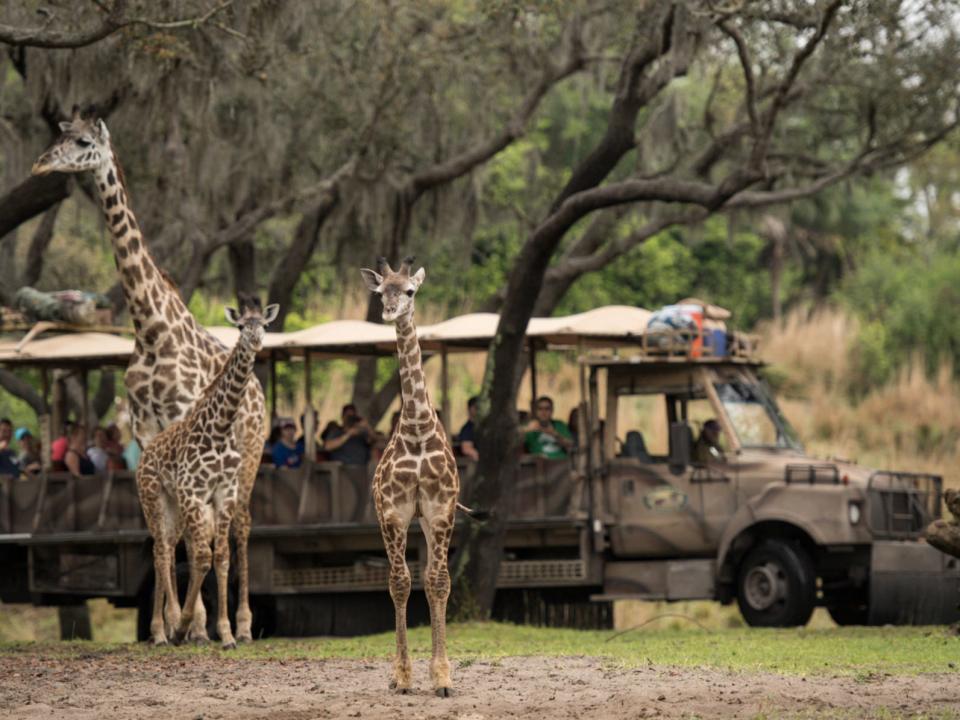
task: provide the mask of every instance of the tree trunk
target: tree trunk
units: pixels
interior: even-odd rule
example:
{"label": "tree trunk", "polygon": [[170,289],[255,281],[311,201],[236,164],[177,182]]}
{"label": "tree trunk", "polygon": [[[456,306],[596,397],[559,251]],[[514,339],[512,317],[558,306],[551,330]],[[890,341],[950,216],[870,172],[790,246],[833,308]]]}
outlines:
{"label": "tree trunk", "polygon": [[255,265],[255,248],[251,237],[247,237],[242,240],[232,243],[228,247],[228,255],[233,277],[235,295],[239,308],[241,295],[256,295],[258,291],[257,277]]}

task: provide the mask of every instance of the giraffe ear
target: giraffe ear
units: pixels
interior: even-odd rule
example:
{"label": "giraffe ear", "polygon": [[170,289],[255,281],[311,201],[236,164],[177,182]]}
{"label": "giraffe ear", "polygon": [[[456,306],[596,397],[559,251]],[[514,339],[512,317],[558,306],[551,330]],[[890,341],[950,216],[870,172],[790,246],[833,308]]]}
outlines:
{"label": "giraffe ear", "polygon": [[59,129],[63,132],[69,132],[72,128],[72,123],[68,121],[62,121],[58,123]]}
{"label": "giraffe ear", "polygon": [[267,326],[276,319],[279,313],[280,308],[279,304],[273,303],[275,304],[269,304],[265,309],[263,315],[264,322]]}
{"label": "giraffe ear", "polygon": [[417,272],[410,277],[411,284],[412,282],[416,288],[419,288],[425,278],[425,270],[422,266]]}
{"label": "giraffe ear", "polygon": [[231,325],[238,326],[241,324],[241,317],[239,313],[235,308],[229,307],[225,307],[225,316],[227,320]]}
{"label": "giraffe ear", "polygon": [[371,292],[378,292],[380,287],[383,282],[383,277],[379,274],[369,269],[364,268],[360,271],[366,285]]}
{"label": "giraffe ear", "polygon": [[101,140],[105,142],[109,141],[110,135],[105,123],[102,119],[98,119],[96,123],[96,128]]}

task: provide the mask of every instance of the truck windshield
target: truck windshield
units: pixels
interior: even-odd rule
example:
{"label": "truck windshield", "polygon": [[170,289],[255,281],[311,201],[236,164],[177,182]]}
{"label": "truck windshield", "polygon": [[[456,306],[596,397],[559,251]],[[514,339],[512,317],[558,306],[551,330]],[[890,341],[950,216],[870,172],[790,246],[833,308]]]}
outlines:
{"label": "truck windshield", "polygon": [[762,385],[736,381],[716,383],[716,389],[721,402],[743,447],[769,447],[802,450],[798,437],[782,415],[774,400]]}

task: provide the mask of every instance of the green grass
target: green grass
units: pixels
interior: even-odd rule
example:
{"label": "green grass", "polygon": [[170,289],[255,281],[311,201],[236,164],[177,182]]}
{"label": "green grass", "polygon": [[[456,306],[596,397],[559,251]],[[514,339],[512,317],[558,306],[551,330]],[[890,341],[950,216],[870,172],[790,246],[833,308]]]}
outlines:
{"label": "green grass", "polygon": [[[851,676],[866,684],[885,674],[912,674],[928,672],[956,672],[960,656],[960,639],[945,628],[854,628],[781,630],[737,628],[717,630],[685,629],[646,629],[615,636],[613,631],[582,631],[536,628],[494,623],[451,624],[448,634],[448,649],[454,663],[470,664],[478,660],[491,661],[510,656],[585,656],[606,658],[612,666],[703,666],[740,671],[768,671],[787,674],[821,674]],[[231,658],[256,660],[350,658],[387,658],[393,651],[393,633],[353,638],[280,639],[260,641],[230,653]],[[0,642],[0,655],[14,655],[24,652],[70,655],[102,653],[147,657],[157,654],[181,656],[215,655],[221,652],[216,646],[154,649],[143,645],[90,642],[54,643]],[[411,652],[418,658],[430,657],[430,628],[422,627],[409,631]]]}

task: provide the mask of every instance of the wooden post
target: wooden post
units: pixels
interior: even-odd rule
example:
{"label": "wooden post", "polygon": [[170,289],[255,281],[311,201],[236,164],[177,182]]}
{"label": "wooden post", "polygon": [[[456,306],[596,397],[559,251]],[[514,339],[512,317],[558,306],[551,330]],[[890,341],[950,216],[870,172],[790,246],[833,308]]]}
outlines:
{"label": "wooden post", "polygon": [[304,357],[304,387],[305,407],[303,428],[305,443],[305,454],[307,459],[311,462],[315,461],[316,457],[316,417],[312,402],[312,373],[310,352],[306,349]]}
{"label": "wooden post", "polygon": [[81,415],[80,423],[83,425],[86,435],[85,441],[89,442],[91,438],[90,432],[89,421],[89,375],[88,369],[85,366],[81,371],[82,400]]}
{"label": "wooden post", "polygon": [[50,381],[48,368],[44,367],[41,371],[42,391],[45,408],[45,412],[40,417],[40,435],[42,444],[41,453],[41,462],[44,471],[49,471],[52,466],[51,448],[53,439],[53,426],[51,414]]}
{"label": "wooden post", "polygon": [[536,417],[534,408],[538,397],[536,360],[536,347],[532,337],[528,342],[529,364],[531,376],[530,382],[532,395],[530,408],[532,417]]}
{"label": "wooden post", "polygon": [[270,422],[271,428],[273,422],[276,417],[277,393],[276,360],[275,351],[270,351],[270,392],[271,396],[270,401]]}
{"label": "wooden post", "polygon": [[448,351],[445,343],[441,350],[441,389],[443,424],[447,430],[448,438],[450,435],[450,431],[452,424],[449,390],[448,357]]}

